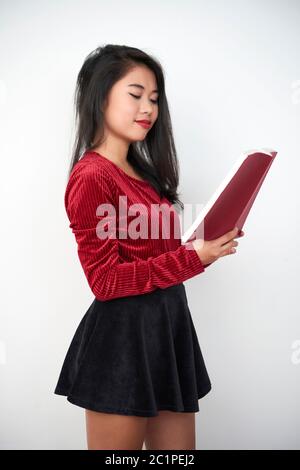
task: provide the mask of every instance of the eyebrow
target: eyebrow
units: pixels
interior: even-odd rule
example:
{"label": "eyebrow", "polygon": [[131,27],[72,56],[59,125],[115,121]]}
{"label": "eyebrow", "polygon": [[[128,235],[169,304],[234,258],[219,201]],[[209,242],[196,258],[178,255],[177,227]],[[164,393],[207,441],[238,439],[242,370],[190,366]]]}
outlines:
{"label": "eyebrow", "polygon": [[[128,86],[132,86],[137,87],[143,89],[145,89],[145,87],[140,84],[134,83],[133,84],[129,84]],[[157,92],[158,94],[158,90],[156,89],[151,92]]]}

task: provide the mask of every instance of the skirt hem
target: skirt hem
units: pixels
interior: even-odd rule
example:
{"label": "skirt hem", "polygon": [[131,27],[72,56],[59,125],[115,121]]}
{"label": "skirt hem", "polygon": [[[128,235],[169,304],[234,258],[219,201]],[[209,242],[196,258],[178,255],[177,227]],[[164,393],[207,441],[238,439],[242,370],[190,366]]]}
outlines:
{"label": "skirt hem", "polygon": [[[58,395],[66,396],[68,401],[73,404],[93,411],[102,412],[114,413],[128,415],[134,415],[138,416],[151,417],[158,416],[158,411],[167,410],[178,412],[199,412],[199,406],[184,406],[184,408],[179,407],[175,405],[163,404],[159,404],[157,407],[157,411],[145,410],[130,408],[120,408],[104,406],[100,405],[96,405],[78,397],[73,395],[68,395],[68,392],[64,391],[60,389],[56,389],[54,393]],[[209,382],[207,388],[203,387],[202,391],[198,393],[198,400],[202,398],[208,394],[212,387]]]}

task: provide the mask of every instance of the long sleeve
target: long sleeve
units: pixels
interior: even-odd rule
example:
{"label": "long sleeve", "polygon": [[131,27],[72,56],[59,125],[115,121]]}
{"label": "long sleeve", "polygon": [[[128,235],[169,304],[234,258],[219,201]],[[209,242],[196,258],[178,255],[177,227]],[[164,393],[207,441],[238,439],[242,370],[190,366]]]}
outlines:
{"label": "long sleeve", "polygon": [[[104,216],[96,214],[99,204],[111,204],[116,208],[115,191],[115,183],[105,170],[93,165],[79,166],[70,176],[65,195],[65,206],[72,230],[76,239],[79,258],[90,288],[97,299],[102,300],[108,300],[120,297],[147,293],[159,288],[163,289],[180,283],[204,271],[204,267],[197,253],[191,244],[182,245],[172,251],[164,252],[157,256],[150,256],[146,259],[140,259],[128,262],[121,259],[119,253],[119,241],[117,237],[108,236],[102,239],[98,237],[96,228]],[[109,218],[105,216],[105,221]]]}

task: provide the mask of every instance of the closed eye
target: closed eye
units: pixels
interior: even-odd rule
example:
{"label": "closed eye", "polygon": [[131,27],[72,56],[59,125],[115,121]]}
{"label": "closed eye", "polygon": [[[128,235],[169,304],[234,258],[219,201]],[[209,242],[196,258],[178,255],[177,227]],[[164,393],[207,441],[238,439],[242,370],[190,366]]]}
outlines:
{"label": "closed eye", "polygon": [[[137,96],[131,93],[129,93],[130,95],[137,99],[140,99],[142,97],[138,96]],[[149,100],[155,104],[159,103],[158,102],[158,100]]]}

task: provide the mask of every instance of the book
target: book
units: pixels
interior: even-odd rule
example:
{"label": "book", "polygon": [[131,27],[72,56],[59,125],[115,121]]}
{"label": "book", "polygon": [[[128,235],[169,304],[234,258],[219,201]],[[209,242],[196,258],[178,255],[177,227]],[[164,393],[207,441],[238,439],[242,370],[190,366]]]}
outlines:
{"label": "book", "polygon": [[198,215],[193,223],[185,232],[181,238],[183,244],[190,242],[198,238],[205,240],[212,240],[220,237],[236,227],[239,229],[236,237],[240,236],[244,224],[265,178],[277,154],[275,150],[266,148],[247,150],[242,153],[207,203]]}

